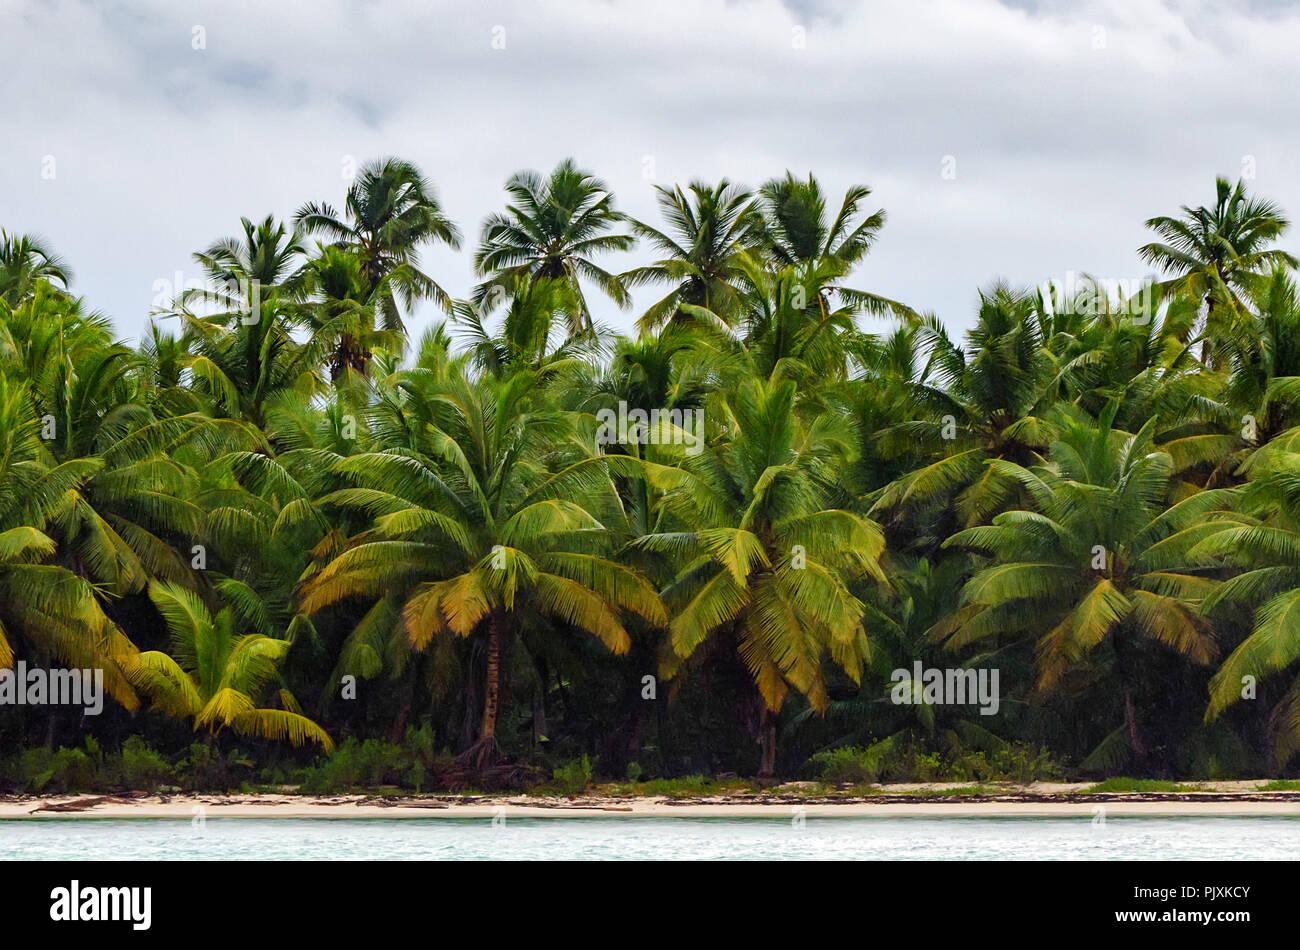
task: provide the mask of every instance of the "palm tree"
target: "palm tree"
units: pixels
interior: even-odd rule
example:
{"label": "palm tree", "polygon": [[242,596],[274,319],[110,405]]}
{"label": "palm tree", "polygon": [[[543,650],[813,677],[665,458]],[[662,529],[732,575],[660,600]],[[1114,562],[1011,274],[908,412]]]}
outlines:
{"label": "palm tree", "polygon": [[592,354],[597,340],[588,330],[582,314],[582,304],[569,281],[551,278],[533,278],[526,274],[518,278],[505,302],[499,333],[490,331],[486,322],[492,315],[486,312],[487,302],[460,301],[455,304],[455,317],[473,364],[479,369],[500,377],[521,369],[549,378],[564,368],[572,368],[580,358]]}
{"label": "palm tree", "polygon": [[1280,437],[1294,438],[1300,425],[1300,301],[1294,277],[1280,266],[1258,288],[1247,316],[1226,339],[1222,350],[1229,377],[1222,393],[1226,422],[1231,428],[1233,453],[1226,453],[1221,468],[1234,468],[1246,454],[1270,443],[1285,444]]}
{"label": "palm tree", "polygon": [[73,491],[97,467],[95,461],[82,459],[52,466],[40,439],[42,425],[32,406],[28,389],[0,372],[0,668],[12,668],[17,654],[39,662],[58,660],[80,669],[103,669],[108,694],[132,711],[139,703],[120,669],[136,648],[105,614],[91,582],[55,562],[57,544],[44,530],[68,492]]}
{"label": "palm tree", "polygon": [[[241,295],[248,292],[242,285],[255,284],[264,294],[279,290],[291,295],[301,276],[301,258],[307,253],[297,231],[289,231],[284,224],[270,215],[256,225],[247,218],[241,218],[242,237],[221,239],[203,251],[194,254],[195,261],[201,265],[209,279],[222,289],[217,295],[206,295],[233,312],[247,302]],[[181,303],[188,299],[182,293]],[[195,296],[204,295],[201,290]]]}
{"label": "palm tree", "polygon": [[504,213],[491,214],[484,223],[480,245],[473,259],[478,273],[487,279],[474,290],[475,302],[485,301],[496,287],[498,294],[510,292],[520,276],[567,280],[580,301],[582,318],[589,329],[592,324],[591,311],[581,291],[580,280],[590,280],[620,307],[629,307],[631,300],[623,280],[598,266],[592,258],[613,251],[627,251],[636,240],[630,235],[608,233],[627,219],[615,209],[614,197],[602,180],[577,167],[572,159],[562,160],[546,179],[534,171],[522,171],[510,177],[505,186],[511,200]]}
{"label": "palm tree", "polygon": [[303,321],[294,300],[304,293],[307,272],[302,261],[304,250],[298,230],[291,231],[270,216],[257,224],[241,218],[242,236],[223,239],[194,255],[210,282],[211,287],[185,289],[155,315],[179,318],[184,329],[176,355],[191,384],[217,413],[261,423],[263,403],[275,393],[294,388],[315,389],[320,345],[302,345],[293,336]]}
{"label": "palm tree", "polygon": [[[1004,459],[1024,466],[1038,463],[1053,433],[1045,411],[1055,400],[1059,381],[1067,369],[1057,366],[1045,349],[1031,298],[1000,285],[981,293],[976,325],[968,332],[968,349],[954,344],[941,322],[929,316],[919,324],[919,342],[928,352],[921,380],[908,386],[920,416],[883,429],[878,438],[887,457],[922,448],[938,459],[911,471],[887,485],[873,499],[872,513],[893,513],[897,520],[910,510],[956,501],[956,517],[970,525],[993,513],[1015,489],[1015,483],[1003,478],[999,467],[985,465],[989,459]],[[944,521],[939,526],[941,534],[951,527]]]}
{"label": "palm tree", "polygon": [[701,307],[719,314],[727,323],[734,324],[741,306],[741,293],[746,273],[737,258],[738,251],[758,248],[761,218],[757,215],[752,194],[724,179],[713,187],[696,180],[689,185],[689,197],[678,185],[670,189],[657,185],[659,207],[671,230],[664,232],[640,221],[630,220],[631,230],[665,256],[652,265],[635,269],[621,275],[628,287],[646,284],[670,284],[670,292],[648,308],[637,324],[643,332],[652,331],[681,314],[679,303]]}
{"label": "palm tree", "polygon": [[[857,335],[854,308],[832,303],[836,280],[846,272],[848,266],[834,257],[824,257],[775,269],[763,268],[745,252],[739,255],[749,283],[739,334],[744,347],[761,373],[770,375],[780,370],[795,372],[795,366],[809,384],[825,380],[843,380],[850,370],[851,350]],[[693,316],[711,318],[700,328],[706,332],[723,318],[701,308],[691,308]]]}
{"label": "palm tree", "polygon": [[337,385],[345,373],[352,371],[365,375],[376,350],[400,355],[406,342],[400,331],[384,328],[382,315],[383,301],[387,299],[391,275],[386,276],[375,291],[371,289],[360,258],[352,252],[339,247],[324,247],[318,256],[307,263],[302,274],[302,292],[309,300],[300,307],[316,346],[328,348],[327,362],[331,381]]}
{"label": "palm tree", "polygon": [[1216,200],[1213,208],[1183,206],[1181,217],[1156,216],[1145,223],[1160,239],[1138,249],[1141,258],[1171,274],[1165,285],[1205,304],[1205,340],[1202,356],[1208,366],[1220,335],[1240,320],[1245,310],[1239,295],[1255,289],[1261,278],[1279,264],[1293,268],[1298,265],[1295,256],[1271,246],[1289,228],[1289,222],[1277,205],[1267,200],[1249,197],[1241,180],[1234,186],[1221,176],[1216,179]]}
{"label": "palm tree", "polygon": [[379,290],[386,278],[391,278],[382,306],[386,329],[400,330],[402,326],[396,302],[399,297],[408,308],[415,299],[429,298],[449,313],[452,300],[442,287],[419,269],[419,249],[426,244],[441,243],[458,250],[462,239],[458,228],[444,213],[434,188],[414,164],[392,157],[374,160],[365,164],[348,190],[342,215],[328,204],[308,203],[299,208],[295,218],[306,234],[322,234],[358,256],[371,293]]}
{"label": "palm tree", "polygon": [[[866,185],[852,185],[847,191],[833,220],[827,219],[827,198],[819,182],[810,174],[807,181],[798,180],[788,170],[785,177],[770,180],[760,190],[758,204],[763,220],[763,238],[767,252],[779,268],[830,260],[842,265],[840,275],[846,275],[866,257],[887,219],[883,208],[863,216],[861,204],[872,192]],[[912,319],[917,315],[911,308],[899,302],[874,294],[837,285],[831,289],[852,311]]]}
{"label": "palm tree", "polygon": [[[967,748],[996,752],[1007,744],[989,729],[991,722],[975,707],[927,702],[921,682],[911,680],[912,703],[897,703],[892,700],[899,683],[893,677],[894,670],[911,669],[917,660],[927,669],[951,665],[952,657],[927,637],[929,630],[949,612],[967,575],[967,558],[950,556],[933,563],[926,559],[896,558],[890,555],[887,564],[890,587],[860,592],[873,628],[870,661],[858,690],[830,700],[824,718],[837,746],[867,746],[867,757],[880,759],[916,743],[958,753]],[[968,669],[978,669],[1003,658],[996,652],[978,653],[961,664]],[[806,724],[812,720],[812,709],[795,720]]]}
{"label": "palm tree", "polygon": [[47,286],[41,287],[0,325],[0,336],[11,367],[24,367],[32,407],[46,430],[43,443],[53,463],[83,465],[84,478],[64,490],[46,525],[56,530],[64,564],[118,596],[139,592],[150,575],[177,578],[188,574],[187,560],[178,553],[177,546],[189,547],[201,517],[188,493],[193,471],[167,453],[213,424],[201,413],[178,414],[164,421],[148,403],[147,391],[139,382],[141,367],[136,353],[110,339],[107,323],[100,315],[83,313],[80,302]]}
{"label": "palm tree", "polygon": [[776,718],[792,689],[808,698],[814,709],[824,710],[828,700],[821,662],[826,653],[857,680],[867,648],[863,606],[847,585],[862,574],[885,580],[877,562],[885,543],[877,525],[847,511],[826,507],[823,499],[849,449],[848,433],[838,419],[823,414],[804,427],[794,415],[795,381],[754,378],[719,396],[711,411],[728,420],[728,439],[713,441],[698,455],[685,457],[666,483],[676,485],[664,503],[677,509],[676,531],[664,527],[635,541],[639,549],[676,555],[681,568],[663,595],[670,607],[669,644],[661,669],[669,679],[706,644],[722,642],[737,653],[754,682],[761,705],[762,777],[773,774],[776,751]]}
{"label": "palm tree", "polygon": [[1047,694],[1061,687],[1068,673],[1089,661],[1096,650],[1108,646],[1125,720],[1093,757],[1128,755],[1144,766],[1152,753],[1138,707],[1154,656],[1149,645],[1157,644],[1204,666],[1218,654],[1213,630],[1197,609],[1215,584],[1186,554],[1197,542],[1223,527],[1209,516],[1231,504],[1231,491],[1200,491],[1170,505],[1172,459],[1153,445],[1154,419],[1132,434],[1111,428],[1117,406],[1110,406],[1099,421],[1066,417],[1046,465],[1030,468],[1000,459],[986,463],[1020,484],[1032,502],[1028,507],[1000,513],[990,525],[968,528],[948,538],[943,547],[968,549],[990,559],[964,586],[959,607],[931,630],[931,636],[952,648],[1006,636],[1029,636],[1036,642],[1040,691]]}
{"label": "palm tree", "polygon": [[658,594],[642,577],[605,556],[611,539],[589,509],[613,498],[604,459],[576,440],[566,415],[538,408],[537,381],[527,372],[514,373],[499,384],[489,379],[474,383],[456,370],[445,382],[414,374],[401,383],[410,397],[390,410],[409,416],[403,425],[389,424],[388,432],[410,432],[410,444],[353,456],[334,465],[355,486],[325,495],[319,503],[367,513],[375,519],[372,528],[353,537],[347,548],[304,584],[301,608],[307,615],[351,597],[375,601],[374,613],[398,624],[413,647],[421,651],[441,634],[478,638],[486,653],[478,741],[465,753],[465,761],[480,768],[495,757],[503,655],[508,637],[539,616],[594,636],[613,654],[625,654],[631,641],[618,613],[626,609],[657,625],[667,622]]}
{"label": "palm tree", "polygon": [[[1243,686],[1293,669],[1300,656],[1300,625],[1297,621],[1300,604],[1300,494],[1296,480],[1300,459],[1282,439],[1259,450],[1247,465],[1251,481],[1237,490],[1236,518],[1223,521],[1191,550],[1190,556],[1211,567],[1226,568],[1234,574],[1206,597],[1201,610],[1211,617],[1225,617],[1233,606],[1254,617],[1251,632],[1223,662],[1210,682],[1210,701],[1204,718],[1210,723],[1243,698]],[[1300,681],[1293,680],[1273,709],[1270,725],[1274,763],[1283,768],[1300,750]]]}
{"label": "palm tree", "polygon": [[293,643],[258,633],[240,634],[237,629],[240,620],[233,606],[224,606],[214,617],[196,592],[165,582],[150,584],[150,597],[166,624],[171,637],[171,652],[151,651],[134,655],[126,665],[130,681],[151,698],[153,706],[176,718],[193,720],[195,730],[204,729],[214,736],[228,728],[237,735],[288,742],[297,747],[311,742],[328,752],[334,748],[331,738],[321,727],[300,712],[296,701],[286,688],[277,691],[282,708],[259,706],[257,701],[278,675],[278,669]]}
{"label": "palm tree", "polygon": [[32,293],[36,285],[41,282],[50,282],[66,289],[71,282],[72,272],[64,262],[50,250],[43,240],[33,235],[11,235],[0,228],[0,300],[11,307],[15,307]]}

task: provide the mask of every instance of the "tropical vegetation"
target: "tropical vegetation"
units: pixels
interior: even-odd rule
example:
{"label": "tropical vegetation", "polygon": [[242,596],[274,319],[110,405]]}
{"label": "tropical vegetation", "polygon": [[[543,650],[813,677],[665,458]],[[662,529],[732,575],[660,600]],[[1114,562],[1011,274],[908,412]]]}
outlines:
{"label": "tropical vegetation", "polygon": [[[310,200],[289,220],[250,217],[194,256],[207,281],[161,300],[140,338],[126,339],[76,291],[72,271],[38,235],[0,230],[0,670],[101,670],[106,708],[0,704],[0,784],[37,787],[97,763],[127,783],[276,781],[314,788],[383,783],[418,788],[552,781],[572,791],[600,777],[639,783],[693,776],[819,776],[850,783],[887,777],[1132,776],[1164,780],[1300,775],[1300,304],[1282,209],[1221,178],[1210,204],[1147,220],[1153,239],[1135,253],[1156,270],[1141,290],[1089,278],[1081,288],[984,286],[962,334],[925,311],[861,287],[887,219],[861,184],[834,195],[815,177],[784,173],[752,189],[728,180],[658,188],[659,221],[629,218],[606,183],[573,161],[512,176],[471,251],[477,282],[460,297],[420,259],[432,247],[460,248],[463,235],[416,164],[389,157],[362,166],[338,207]],[[995,669],[998,702],[980,707],[898,674],[935,669],[952,681]]]}

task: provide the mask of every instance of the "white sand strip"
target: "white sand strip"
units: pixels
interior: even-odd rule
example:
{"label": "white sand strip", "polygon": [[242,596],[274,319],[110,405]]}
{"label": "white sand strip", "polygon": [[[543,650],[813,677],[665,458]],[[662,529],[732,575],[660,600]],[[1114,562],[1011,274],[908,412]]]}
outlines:
{"label": "white sand strip", "polygon": [[78,802],[78,796],[0,801],[0,819],[127,818],[191,819],[198,813],[208,818],[489,818],[502,814],[513,818],[644,817],[732,818],[737,817],[790,817],[800,808],[808,818],[855,817],[1093,817],[1098,804],[1104,807],[1106,817],[1141,816],[1300,816],[1300,801],[1291,798],[1244,800],[981,801],[923,798],[907,802],[798,803],[794,802],[746,803],[726,800],[675,805],[664,799],[607,801],[501,798],[451,804],[431,799],[415,805],[409,798],[390,807],[360,796],[319,799],[296,796],[194,796],[89,802],[98,796],[80,796],[89,806],[77,811],[46,811],[43,806]]}

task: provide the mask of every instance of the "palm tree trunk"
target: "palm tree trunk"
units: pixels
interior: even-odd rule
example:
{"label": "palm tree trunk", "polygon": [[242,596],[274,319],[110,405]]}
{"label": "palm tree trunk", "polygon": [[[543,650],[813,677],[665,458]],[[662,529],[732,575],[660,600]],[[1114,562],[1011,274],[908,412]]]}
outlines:
{"label": "palm tree trunk", "polygon": [[535,746],[549,733],[545,704],[549,672],[549,667],[544,657],[536,659],[534,666],[537,672],[537,681],[534,691],[533,716],[533,737]]}
{"label": "palm tree trunk", "polygon": [[403,677],[400,692],[401,697],[397,714],[389,733],[389,742],[398,743],[402,741],[414,698],[415,676],[418,664],[413,662],[407,670]]}
{"label": "palm tree trunk", "polygon": [[489,627],[487,661],[483,715],[480,731],[480,741],[494,739],[499,703],[501,649],[505,623],[505,612],[503,608],[495,608],[489,618]]}
{"label": "palm tree trunk", "polygon": [[774,774],[776,753],[776,714],[763,702],[760,730],[760,742],[762,746],[762,753],[760,769],[758,774],[760,778],[770,778]]}
{"label": "palm tree trunk", "polygon": [[1137,662],[1127,638],[1127,631],[1122,628],[1115,631],[1113,635],[1113,647],[1124,708],[1125,722],[1133,764],[1138,771],[1145,771],[1148,766],[1148,748],[1139,722],[1136,708],[1134,678],[1131,672],[1135,669]]}
{"label": "palm tree trunk", "polygon": [[500,756],[500,751],[495,739],[499,702],[502,644],[504,638],[507,614],[504,608],[497,607],[489,615],[486,648],[486,665],[482,713],[478,738],[458,759],[461,764],[474,771],[481,772],[496,763]]}
{"label": "palm tree trunk", "polygon": [[1125,717],[1133,760],[1139,768],[1145,769],[1147,758],[1147,749],[1136,717],[1134,700],[1132,690],[1125,686],[1124,695]]}

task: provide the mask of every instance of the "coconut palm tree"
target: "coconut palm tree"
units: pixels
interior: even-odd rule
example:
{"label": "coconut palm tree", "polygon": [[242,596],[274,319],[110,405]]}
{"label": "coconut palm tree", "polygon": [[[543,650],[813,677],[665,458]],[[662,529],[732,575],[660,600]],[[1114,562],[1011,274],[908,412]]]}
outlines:
{"label": "coconut palm tree", "polygon": [[66,290],[72,279],[72,271],[57,255],[52,252],[41,238],[24,234],[10,234],[0,228],[0,300],[11,307],[15,307],[32,293],[38,284],[44,282],[55,284]]}
{"label": "coconut palm tree", "polygon": [[1240,295],[1251,292],[1274,267],[1280,264],[1293,268],[1297,266],[1296,257],[1272,245],[1286,232],[1290,222],[1274,202],[1248,196],[1243,180],[1233,185],[1221,176],[1215,181],[1216,199],[1214,206],[1183,207],[1181,217],[1155,216],[1145,223],[1159,239],[1138,248],[1141,258],[1170,274],[1164,285],[1205,304],[1205,339],[1202,356],[1208,366],[1220,336],[1242,319],[1245,311]]}
{"label": "coconut palm tree", "polygon": [[1261,285],[1251,300],[1247,316],[1223,342],[1224,367],[1229,373],[1222,397],[1237,452],[1228,456],[1225,465],[1245,461],[1243,454],[1273,443],[1290,445],[1300,421],[1300,301],[1294,278],[1286,269],[1278,267]]}
{"label": "coconut palm tree", "polygon": [[[1246,466],[1251,481],[1237,490],[1237,519],[1220,523],[1220,530],[1210,533],[1190,551],[1190,556],[1211,567],[1226,568],[1233,574],[1205,598],[1201,610],[1210,617],[1224,617],[1234,608],[1254,619],[1251,632],[1222,663],[1210,683],[1210,700],[1205,716],[1207,723],[1215,720],[1245,696],[1244,684],[1295,673],[1300,654],[1300,515],[1300,458],[1284,439],[1256,451]],[[1275,764],[1285,766],[1300,750],[1300,680],[1293,679],[1272,711],[1269,724]]]}
{"label": "coconut palm tree", "polygon": [[385,276],[377,289],[372,290],[364,271],[361,259],[354,253],[341,247],[322,247],[319,255],[307,263],[302,274],[302,293],[307,301],[294,308],[312,335],[313,347],[327,349],[326,362],[332,382],[337,384],[348,371],[366,375],[376,350],[401,355],[406,339],[400,331],[383,327],[383,301],[389,297],[388,282],[393,279],[391,274]]}
{"label": "coconut palm tree", "polygon": [[919,416],[884,429],[878,437],[886,456],[912,452],[922,446],[935,459],[894,480],[873,498],[872,513],[891,513],[897,518],[915,508],[954,503],[958,519],[971,525],[992,513],[1014,493],[1015,483],[1002,477],[1001,468],[985,465],[989,459],[1003,459],[1022,465],[1037,464],[1053,433],[1045,412],[1055,401],[1059,379],[1067,371],[1056,364],[1045,349],[1032,298],[999,285],[981,293],[976,325],[968,332],[968,347],[957,346],[937,319],[927,316],[918,327],[919,344],[928,352],[920,380],[909,387]]}
{"label": "coconut palm tree", "polygon": [[[278,290],[292,295],[300,279],[302,263],[306,250],[297,231],[292,231],[269,214],[264,220],[255,224],[247,218],[241,218],[242,237],[228,238],[215,242],[205,250],[192,255],[208,277],[219,289],[216,294],[200,291],[190,292],[215,301],[230,313],[238,312],[241,304],[248,304],[246,284],[256,284],[263,294]],[[180,302],[188,302],[186,295],[181,293]],[[245,318],[256,316],[250,312]]]}
{"label": "coconut palm tree", "polygon": [[60,540],[60,554],[67,566],[118,596],[141,591],[150,574],[178,578],[188,573],[188,557],[182,557],[177,548],[189,549],[202,516],[189,497],[193,471],[168,453],[212,424],[202,413],[178,414],[164,422],[149,404],[137,354],[111,339],[104,318],[83,312],[80,302],[59,292],[40,288],[0,324],[11,366],[40,367],[25,371],[32,406],[44,429],[43,444],[53,464],[81,464],[86,477],[65,489],[47,524]]}
{"label": "coconut palm tree", "polygon": [[661,669],[669,679],[708,644],[721,644],[737,653],[754,682],[761,708],[762,776],[773,774],[776,752],[776,719],[792,690],[806,697],[815,710],[825,709],[828,699],[821,661],[827,654],[857,680],[867,648],[863,605],[848,587],[853,578],[865,575],[885,580],[877,562],[885,543],[877,525],[852,513],[827,507],[823,499],[850,447],[849,435],[840,420],[825,414],[802,426],[795,414],[796,383],[792,380],[753,378],[720,395],[710,411],[727,420],[727,438],[712,441],[700,454],[684,457],[671,482],[676,486],[664,503],[677,508],[676,531],[665,527],[634,542],[639,549],[675,555],[681,568],[663,596],[670,609],[669,644]]}
{"label": "coconut palm tree", "polygon": [[293,336],[304,322],[295,301],[305,292],[304,248],[299,233],[268,215],[260,224],[241,218],[242,236],[223,239],[194,255],[209,281],[209,287],[185,288],[164,306],[157,309],[154,315],[179,319],[183,328],[177,357],[192,386],[217,414],[262,422],[262,408],[267,399],[286,389],[300,388],[310,391],[318,387],[317,370],[321,358],[320,345],[304,346]]}
{"label": "coconut palm tree", "polygon": [[736,257],[740,250],[755,250],[760,244],[760,220],[751,193],[723,179],[713,187],[697,180],[689,185],[689,197],[678,185],[671,188],[656,186],[658,204],[670,230],[662,231],[635,219],[629,222],[634,234],[648,242],[664,256],[654,264],[631,270],[621,276],[629,288],[650,283],[670,285],[669,293],[649,307],[637,323],[642,332],[652,331],[681,314],[679,303],[710,309],[731,325],[737,321],[745,273]]}
{"label": "coconut palm tree", "polygon": [[552,278],[534,278],[526,274],[517,278],[503,305],[499,332],[490,331],[486,322],[495,316],[487,312],[488,302],[458,301],[455,305],[455,321],[475,367],[498,377],[522,369],[548,379],[566,367],[572,368],[582,357],[592,355],[599,340],[587,330],[581,302],[570,281]]}
{"label": "coconut palm tree", "polygon": [[421,246],[440,243],[459,250],[461,239],[459,228],[445,215],[433,186],[412,163],[391,157],[373,160],[363,165],[347,193],[342,215],[328,204],[310,203],[303,205],[294,216],[305,234],[320,234],[358,256],[371,293],[379,291],[386,278],[391,278],[381,307],[386,329],[401,330],[402,324],[397,300],[409,308],[415,300],[428,298],[450,313],[451,298],[439,284],[420,269],[419,256]]}
{"label": "coconut palm tree", "polygon": [[1097,422],[1067,415],[1045,465],[1027,467],[996,458],[985,463],[1022,485],[1031,504],[996,515],[990,525],[972,527],[952,535],[942,547],[971,550],[989,559],[965,584],[958,609],[932,629],[930,636],[952,648],[1024,635],[1035,640],[1039,668],[1038,689],[1046,695],[1061,687],[1070,671],[1096,660],[1097,651],[1105,649],[1111,662],[1110,673],[1123,704],[1123,724],[1107,741],[1109,754],[1147,764],[1152,753],[1139,704],[1150,701],[1151,663],[1160,649],[1168,649],[1200,665],[1209,664],[1218,654],[1214,631],[1197,608],[1216,585],[1187,553],[1200,540],[1223,527],[1213,516],[1230,505],[1233,494],[1227,490],[1198,491],[1180,500],[1171,499],[1172,459],[1153,444],[1154,419],[1132,434],[1111,428],[1117,406],[1111,405]]}
{"label": "coconut palm tree", "polygon": [[34,411],[28,388],[0,373],[0,668],[11,668],[17,655],[37,662],[60,661],[79,669],[103,669],[107,693],[131,710],[139,703],[119,667],[136,649],[105,613],[93,585],[87,579],[56,563],[57,543],[44,529],[57,512],[67,493],[75,490],[98,466],[94,460],[81,459],[53,465],[41,441],[42,422]]}
{"label": "coconut palm tree", "polygon": [[287,742],[298,747],[311,742],[327,752],[334,748],[332,738],[318,725],[300,712],[297,702],[287,689],[279,689],[277,697],[283,709],[258,705],[258,701],[278,676],[279,669],[293,642],[257,633],[239,633],[241,618],[234,606],[223,606],[214,616],[198,593],[163,581],[150,584],[149,596],[165,622],[171,637],[170,653],[152,651],[136,654],[125,665],[130,681],[150,698],[154,707],[176,718],[193,720],[195,730],[205,730],[214,737],[227,728],[238,735]]}
{"label": "coconut palm tree", "polygon": [[[872,192],[866,185],[852,185],[847,191],[833,220],[827,217],[828,200],[820,184],[811,173],[806,181],[798,180],[788,170],[785,177],[773,179],[760,188],[758,204],[762,217],[763,244],[777,267],[785,267],[822,261],[833,261],[842,266],[838,276],[845,276],[867,256],[886,220],[884,208],[865,215],[860,205]],[[916,318],[915,312],[906,305],[882,296],[837,285],[826,290],[838,294],[842,304],[855,311],[881,316],[890,315],[908,319]]]}
{"label": "coconut palm tree", "polygon": [[544,617],[597,638],[612,654],[626,653],[630,640],[619,613],[629,611],[656,625],[667,622],[658,594],[643,578],[606,556],[612,539],[590,509],[614,501],[604,459],[576,439],[568,416],[541,408],[536,378],[521,370],[498,383],[489,378],[474,383],[456,369],[442,382],[415,372],[400,383],[409,397],[388,409],[405,415],[404,425],[388,424],[386,432],[409,432],[409,443],[340,460],[334,468],[354,485],[322,497],[319,504],[363,512],[373,517],[373,527],[354,536],[343,551],[304,584],[301,609],[309,614],[348,598],[365,598],[420,651],[444,634],[480,640],[486,653],[478,740],[465,754],[465,761],[478,768],[495,758],[503,655],[510,637],[533,617]]}
{"label": "coconut palm tree", "polygon": [[[973,705],[949,705],[928,701],[921,681],[913,679],[904,687],[913,691],[907,703],[894,702],[900,685],[893,672],[900,669],[911,671],[918,660],[926,670],[953,666],[953,657],[927,637],[928,631],[950,611],[968,574],[967,558],[947,556],[934,563],[926,559],[896,558],[889,554],[886,564],[890,587],[860,591],[872,630],[870,661],[858,689],[833,698],[826,708],[824,728],[834,736],[835,746],[866,746],[866,759],[882,762],[891,754],[913,745],[934,746],[955,752],[967,749],[995,752],[1007,745],[991,728],[999,719],[986,717]],[[979,651],[959,663],[966,669],[986,668],[1007,658],[998,651]],[[800,725],[811,726],[814,716],[811,708],[795,719]],[[1009,678],[1003,669],[999,687],[1005,692]]]}
{"label": "coconut palm tree", "polygon": [[510,177],[505,186],[511,201],[504,213],[494,213],[485,220],[474,263],[479,275],[488,278],[475,289],[474,300],[481,303],[495,292],[499,297],[509,294],[520,276],[568,281],[581,304],[581,316],[588,329],[592,324],[591,311],[581,290],[581,280],[591,281],[620,307],[630,306],[631,299],[623,280],[595,264],[594,258],[605,253],[630,250],[636,240],[631,235],[609,232],[626,222],[626,217],[615,209],[614,196],[602,180],[577,167],[572,159],[565,159],[545,178],[535,171],[522,171]]}

